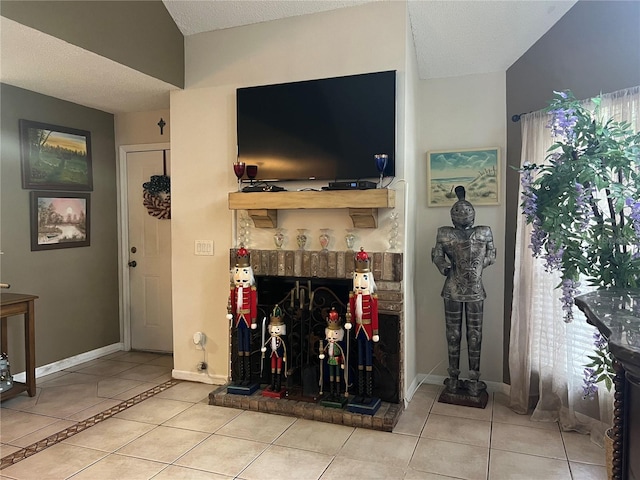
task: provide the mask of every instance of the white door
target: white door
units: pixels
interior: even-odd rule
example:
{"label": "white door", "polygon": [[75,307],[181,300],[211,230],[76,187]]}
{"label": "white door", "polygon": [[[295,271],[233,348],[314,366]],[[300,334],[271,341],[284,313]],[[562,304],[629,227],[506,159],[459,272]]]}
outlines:
{"label": "white door", "polygon": [[163,352],[173,352],[172,329],[171,264],[171,220],[149,215],[150,210],[158,214],[163,209],[152,205],[149,210],[143,203],[143,184],[150,181],[151,175],[169,175],[169,150],[166,151],[166,168],[163,159],[163,150],[150,151],[128,152],[126,156],[128,218],[128,257],[130,312],[130,336],[132,349]]}

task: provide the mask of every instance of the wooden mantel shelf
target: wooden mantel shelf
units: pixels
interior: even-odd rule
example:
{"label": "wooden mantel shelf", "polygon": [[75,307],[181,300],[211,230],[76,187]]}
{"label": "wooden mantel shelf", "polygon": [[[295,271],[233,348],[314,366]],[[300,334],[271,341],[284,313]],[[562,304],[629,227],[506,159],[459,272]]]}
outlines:
{"label": "wooden mantel shelf", "polygon": [[228,197],[229,209],[234,210],[247,210],[257,228],[277,228],[277,211],[285,209],[329,209],[344,208],[348,209],[355,228],[377,228],[377,208],[395,208],[395,191],[388,189],[370,189],[368,190],[350,190],[275,192],[231,192]]}

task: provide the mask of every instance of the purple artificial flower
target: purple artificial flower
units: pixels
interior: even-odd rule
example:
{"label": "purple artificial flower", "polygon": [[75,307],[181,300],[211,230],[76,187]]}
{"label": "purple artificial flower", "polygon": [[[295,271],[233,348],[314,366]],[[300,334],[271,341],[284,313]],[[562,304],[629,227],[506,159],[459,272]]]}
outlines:
{"label": "purple artificial flower", "polygon": [[607,346],[607,340],[601,335],[599,331],[596,330],[593,335],[594,345],[597,350],[601,350]]}
{"label": "purple artificial flower", "polygon": [[[522,211],[529,219],[537,213],[537,196],[533,188],[533,169],[529,168],[523,171],[521,175],[521,180],[522,192],[521,196],[522,202]],[[529,166],[528,163],[525,163],[525,168]]]}
{"label": "purple artificial flower", "polygon": [[590,204],[590,194],[581,183],[576,182],[575,187],[577,195],[576,198],[576,208],[575,217],[579,219],[579,227],[583,232],[589,226],[593,213]]}
{"label": "purple artificial flower", "polygon": [[529,247],[532,251],[535,258],[539,258],[542,252],[542,248],[547,237],[547,232],[541,228],[541,222],[539,218],[535,217],[532,223],[531,241]]}
{"label": "purple artificial flower", "polygon": [[549,272],[553,272],[555,270],[560,270],[562,265],[562,259],[564,252],[564,248],[561,246],[557,246],[554,240],[549,240],[547,243],[547,252],[544,256],[545,260],[545,271]]}
{"label": "purple artificial flower", "polygon": [[546,127],[551,129],[551,133],[553,137],[565,140],[570,143],[575,136],[574,129],[575,125],[577,124],[578,118],[575,114],[576,110],[572,108],[564,109],[566,108],[557,108],[548,112],[552,117]]}
{"label": "purple artificial flower", "polygon": [[597,377],[595,374],[595,370],[591,368],[585,368],[583,372],[583,399],[593,399],[598,390],[597,383]]}
{"label": "purple artificial flower", "polygon": [[573,311],[574,299],[577,294],[580,293],[577,287],[580,287],[580,282],[577,282],[571,279],[563,279],[561,288],[562,290],[562,295],[560,299],[562,303],[562,308],[565,313],[564,319],[565,323],[570,323],[573,319]]}
{"label": "purple artificial flower", "polygon": [[640,240],[640,201],[636,201],[631,198],[627,198],[625,202],[626,206],[630,207],[631,211],[629,217],[631,219],[633,228],[637,238]]}
{"label": "purple artificial flower", "polygon": [[555,91],[554,89],[553,93],[558,95],[562,97],[563,99],[567,99],[569,95],[564,91]]}
{"label": "purple artificial flower", "polygon": [[548,155],[548,160],[553,164],[561,164],[562,162],[563,157],[562,153],[558,152],[554,152]]}

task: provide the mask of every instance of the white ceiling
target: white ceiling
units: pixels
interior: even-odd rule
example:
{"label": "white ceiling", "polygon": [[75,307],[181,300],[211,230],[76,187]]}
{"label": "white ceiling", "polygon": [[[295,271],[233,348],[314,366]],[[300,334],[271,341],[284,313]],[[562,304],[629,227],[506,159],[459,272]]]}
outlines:
{"label": "white ceiling", "polygon": [[[505,71],[545,33],[575,4],[577,0],[542,1],[535,0],[407,0],[420,77],[426,79]],[[398,1],[390,0],[244,0],[237,1],[218,0],[162,0],[179,28],[185,36],[203,32],[335,9],[355,6],[376,1]]]}
{"label": "white ceiling", "polygon": [[[420,79],[426,79],[505,71],[572,7],[576,0],[539,1],[535,0],[409,0],[408,5]],[[0,81],[58,98],[112,113],[158,110],[169,107],[169,92],[176,87],[53,37],[2,17],[0,21]],[[184,35],[314,13],[359,5],[372,0],[162,0]]]}

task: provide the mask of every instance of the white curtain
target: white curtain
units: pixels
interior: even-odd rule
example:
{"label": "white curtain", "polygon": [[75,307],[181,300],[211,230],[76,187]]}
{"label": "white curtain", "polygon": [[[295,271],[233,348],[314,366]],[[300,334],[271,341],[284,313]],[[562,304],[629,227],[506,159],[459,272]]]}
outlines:
{"label": "white curtain", "polygon": [[[547,273],[544,268],[544,260],[533,258],[529,248],[531,229],[524,215],[519,214],[517,227],[509,361],[511,384],[511,408],[518,413],[529,413],[533,407],[532,420],[545,421],[558,421],[563,430],[574,430],[584,433],[591,432],[593,440],[601,444],[604,430],[609,427],[612,419],[612,394],[601,384],[595,398],[585,400],[582,389],[584,365],[589,362],[586,356],[593,353],[593,327],[586,323],[584,315],[575,306],[573,323],[564,323],[560,289],[554,288],[561,282],[559,273]],[[553,142],[550,131],[546,126],[550,115],[540,111],[521,116],[522,142],[521,167],[525,162],[542,164]],[[601,113],[604,118],[614,116],[616,120],[631,122],[635,131],[640,129],[640,86],[602,96]],[[582,282],[580,293],[587,293],[586,283]]]}

